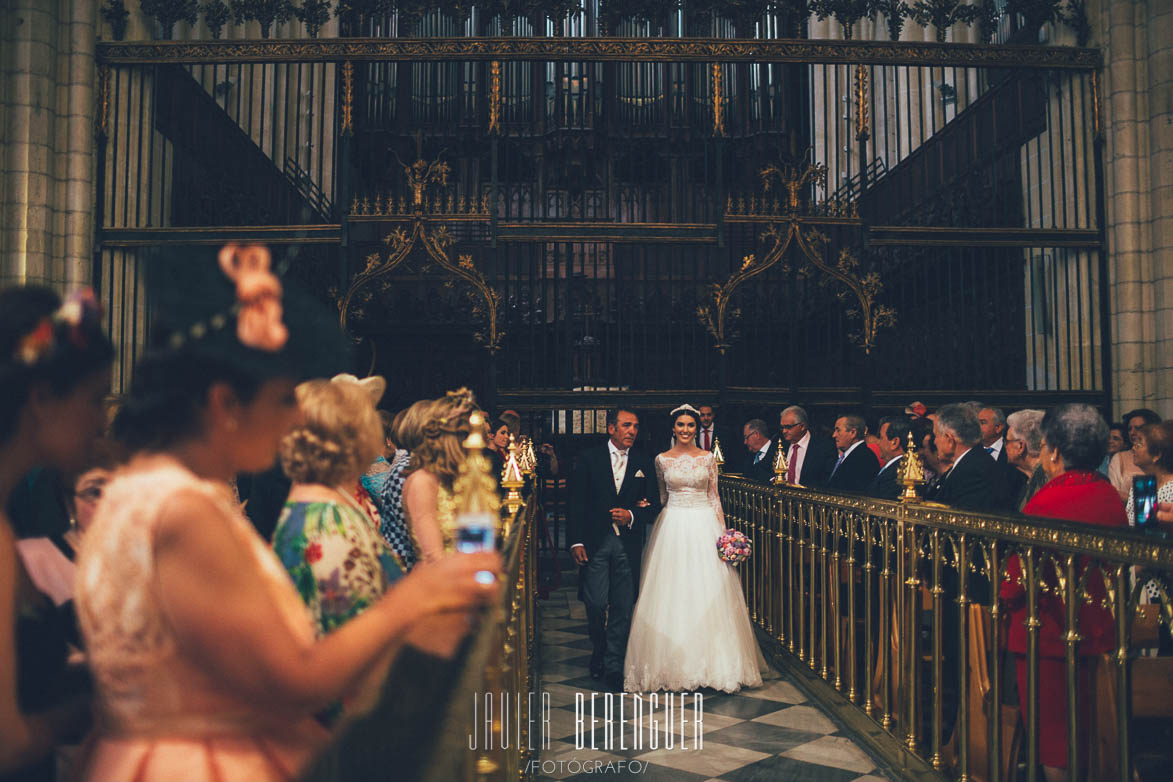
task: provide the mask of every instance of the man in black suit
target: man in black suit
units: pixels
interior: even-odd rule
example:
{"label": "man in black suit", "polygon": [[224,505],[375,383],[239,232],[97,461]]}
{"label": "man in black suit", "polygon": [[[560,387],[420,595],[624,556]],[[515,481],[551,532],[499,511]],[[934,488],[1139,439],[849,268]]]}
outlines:
{"label": "man in black suit", "polygon": [[838,452],[832,439],[813,435],[809,430],[809,421],[806,411],[801,407],[796,405],[785,408],[780,415],[780,427],[787,451],[787,461],[788,465],[787,482],[815,488],[824,486],[837,460]]}
{"label": "man in black suit", "polygon": [[981,446],[981,429],[976,412],[967,404],[944,405],[938,412],[934,428],[934,439],[938,457],[952,465],[943,476],[935,493],[926,499],[968,510],[993,512],[1007,508],[1005,477],[1004,471]]}
{"label": "man in black suit", "polygon": [[879,425],[878,442],[883,465],[871,485],[868,495],[882,499],[895,500],[899,498],[903,490],[899,477],[905,454],[905,447],[910,429],[909,417],[902,415],[882,418]]}
{"label": "man in black suit", "polygon": [[840,454],[829,476],[825,488],[832,491],[864,492],[868,489],[879,471],[880,466],[877,458],[865,442],[866,424],[863,418],[857,415],[847,415],[837,418],[832,437]]}
{"label": "man in black suit", "polygon": [[[696,442],[697,446],[707,451],[712,451],[713,445],[717,438],[717,431],[716,427],[715,414],[712,406],[707,404],[701,404],[698,409],[700,421],[700,428],[697,433]],[[673,438],[673,446],[676,442]]]}
{"label": "man in black suit", "polygon": [[661,507],[653,460],[633,447],[639,431],[639,418],[634,412],[620,408],[609,412],[607,420],[608,443],[589,449],[580,455],[570,483],[569,531],[572,557],[579,566],[583,601],[586,605],[590,638],[593,646],[590,671],[593,678],[605,677],[609,687],[622,690],[623,666],[633,608],[638,588],[638,577],[646,526],[654,521]]}
{"label": "man in black suit", "polygon": [[1001,408],[983,407],[979,412],[978,417],[981,434],[981,446],[996,462],[1003,466],[1007,465],[1007,455],[1004,447],[1007,425],[1005,416]]}
{"label": "man in black suit", "polygon": [[761,419],[752,419],[743,426],[743,441],[748,452],[747,460],[741,471],[748,479],[761,483],[770,483],[774,476],[773,466],[777,455],[778,443],[769,437],[767,423]]}

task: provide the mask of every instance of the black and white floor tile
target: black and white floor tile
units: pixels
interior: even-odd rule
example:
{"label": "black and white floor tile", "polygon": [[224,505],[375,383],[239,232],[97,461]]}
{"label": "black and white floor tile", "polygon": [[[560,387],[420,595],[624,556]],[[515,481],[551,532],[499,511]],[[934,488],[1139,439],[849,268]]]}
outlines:
{"label": "black and white floor tile", "polygon": [[[640,731],[645,745],[640,749],[620,749],[618,739],[606,750],[601,730],[596,734],[595,749],[590,749],[589,732],[584,735],[584,749],[576,749],[576,694],[583,693],[586,704],[594,691],[601,711],[603,685],[589,676],[590,645],[584,608],[577,598],[571,573],[571,582],[540,603],[542,690],[550,696],[549,747],[541,752],[537,778],[547,780],[631,779],[658,782],[888,782],[873,760],[825,714],[781,674],[771,670],[762,687],[731,694],[705,690],[703,702],[703,740],[696,749],[692,722],[685,722],[683,740],[678,720],[672,727],[673,748],[668,748],[661,721],[656,749],[650,748],[649,730]],[[693,704],[690,699],[685,708],[688,717]]]}

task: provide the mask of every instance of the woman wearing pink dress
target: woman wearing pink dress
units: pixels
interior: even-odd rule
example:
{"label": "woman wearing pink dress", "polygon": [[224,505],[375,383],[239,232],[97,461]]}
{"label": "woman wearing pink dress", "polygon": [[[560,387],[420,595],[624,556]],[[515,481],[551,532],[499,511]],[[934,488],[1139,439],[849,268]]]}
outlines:
{"label": "woman wearing pink dress", "polygon": [[272,465],[280,440],[299,419],[294,384],[308,375],[329,375],[333,367],[312,365],[335,356],[324,322],[283,295],[264,248],[229,247],[221,252],[222,275],[209,264],[154,262],[164,283],[153,292],[164,348],[148,355],[136,369],[134,386],[120,413],[115,429],[139,454],[111,480],[79,554],[76,587],[77,608],[98,693],[99,728],[83,760],[81,779],[97,782],[265,782],[294,779],[329,736],[313,715],[335,700],[351,694],[409,644],[412,654],[450,655],[469,628],[469,612],[497,594],[476,581],[477,570],[500,570],[497,554],[460,555],[417,568],[360,616],[317,641],[311,617],[280,562],[245,519],[229,485],[236,473],[260,471]]}

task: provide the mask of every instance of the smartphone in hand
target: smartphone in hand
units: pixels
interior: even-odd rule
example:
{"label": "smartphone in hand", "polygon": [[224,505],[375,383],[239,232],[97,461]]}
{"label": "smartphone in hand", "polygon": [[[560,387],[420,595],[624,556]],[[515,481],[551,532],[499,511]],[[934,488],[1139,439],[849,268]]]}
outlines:
{"label": "smartphone in hand", "polygon": [[1157,482],[1155,476],[1147,475],[1139,475],[1133,477],[1133,503],[1135,526],[1140,529],[1155,528],[1157,524],[1156,514],[1157,510]]}

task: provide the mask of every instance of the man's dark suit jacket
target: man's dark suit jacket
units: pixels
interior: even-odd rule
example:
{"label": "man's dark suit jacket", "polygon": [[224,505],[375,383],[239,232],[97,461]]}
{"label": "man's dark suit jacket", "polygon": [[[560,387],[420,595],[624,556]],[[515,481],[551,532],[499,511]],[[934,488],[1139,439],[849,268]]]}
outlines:
{"label": "man's dark suit jacket", "polygon": [[1004,510],[1008,507],[1005,471],[979,444],[969,450],[945,475],[936,493],[926,499],[967,510],[992,512]]}
{"label": "man's dark suit jacket", "polygon": [[[629,450],[624,480],[618,493],[616,493],[609,448],[605,444],[586,450],[579,457],[570,482],[571,495],[568,530],[570,544],[583,543],[589,556],[601,543],[604,535],[614,535],[610,513],[611,508],[623,508],[632,512],[634,520],[630,528],[620,526],[620,536],[629,558],[634,573],[638,576],[641,552],[645,535],[645,528],[655,520],[661,508],[658,485],[653,460],[635,447]],[[637,507],[641,499],[649,502],[646,507]]]}
{"label": "man's dark suit jacket", "polygon": [[899,471],[905,457],[901,456],[895,461],[880,470],[873,481],[867,493],[871,496],[882,499],[895,500],[899,499],[903,489],[899,481]]}
{"label": "man's dark suit jacket", "polygon": [[754,460],[758,452],[748,453],[741,472],[749,479],[759,483],[770,483],[775,475],[773,466],[776,459],[779,443],[779,438],[774,438],[771,442],[765,456],[755,465]]}
{"label": "man's dark suit jacket", "polygon": [[[838,451],[832,439],[828,437],[821,437],[812,433],[808,445],[808,449],[802,461],[802,467],[797,477],[797,482],[804,486],[812,488],[824,488],[838,458]],[[790,442],[785,442],[786,453],[788,460],[792,449]]]}
{"label": "man's dark suit jacket", "polygon": [[825,488],[834,491],[864,492],[868,490],[880,470],[878,459],[865,442],[860,442],[834,471],[828,478]]}

